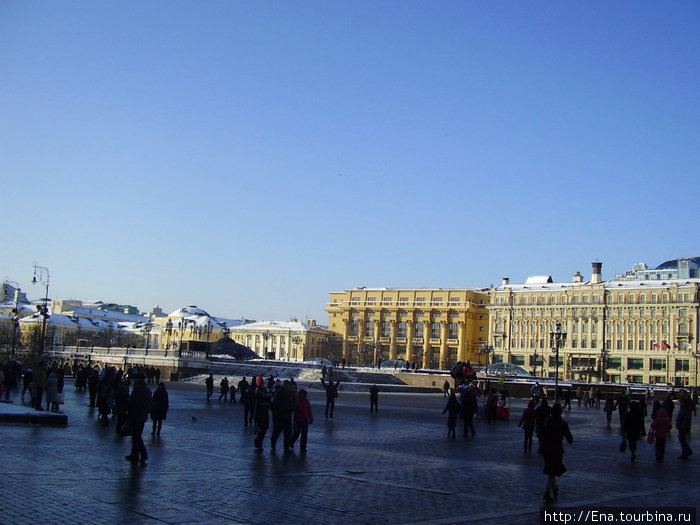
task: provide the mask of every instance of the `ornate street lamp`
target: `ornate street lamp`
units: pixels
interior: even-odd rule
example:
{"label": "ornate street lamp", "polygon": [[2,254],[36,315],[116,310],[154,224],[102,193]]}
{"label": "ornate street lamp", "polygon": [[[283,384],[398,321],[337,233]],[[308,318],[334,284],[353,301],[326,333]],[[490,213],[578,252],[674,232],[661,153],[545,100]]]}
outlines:
{"label": "ornate street lamp", "polygon": [[14,292],[15,306],[12,310],[12,327],[11,350],[11,356],[13,360],[15,358],[16,340],[16,335],[17,329],[19,325],[19,299],[21,291],[17,282],[13,281],[5,281],[6,284],[12,284],[14,288]]}
{"label": "ornate street lamp", "polygon": [[168,319],[168,320],[165,325],[165,331],[167,335],[166,351],[170,348],[172,331],[173,331],[173,324],[171,319]]}
{"label": "ornate street lamp", "polygon": [[153,327],[153,323],[151,319],[148,319],[146,323],[144,325],[142,329],[145,339],[145,346],[146,354],[148,353],[149,345],[149,341],[150,333]]}
{"label": "ornate street lamp", "polygon": [[50,275],[48,268],[41,266],[34,265],[34,274],[32,282],[33,284],[37,284],[39,282],[45,286],[45,293],[44,304],[36,307],[43,319],[42,322],[42,326],[40,346],[40,353],[42,356],[45,348],[46,326],[49,315],[48,310],[48,295]]}
{"label": "ornate street lamp", "polygon": [[555,402],[558,402],[558,379],[559,357],[560,348],[565,345],[567,336],[565,328],[563,328],[561,322],[557,321],[554,329],[550,331],[550,345],[556,354],[555,371]]}
{"label": "ornate street lamp", "polygon": [[479,357],[479,364],[481,364],[481,355],[485,355],[485,367],[488,367],[489,363],[489,354],[494,352],[494,348],[492,345],[484,343],[477,349],[477,353]]}

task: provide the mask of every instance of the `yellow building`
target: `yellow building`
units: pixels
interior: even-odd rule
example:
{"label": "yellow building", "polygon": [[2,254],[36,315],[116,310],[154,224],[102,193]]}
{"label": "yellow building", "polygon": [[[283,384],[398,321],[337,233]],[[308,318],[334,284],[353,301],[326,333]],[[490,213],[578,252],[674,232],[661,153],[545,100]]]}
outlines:
{"label": "yellow building", "polygon": [[488,293],[483,290],[453,289],[414,289],[359,288],[340,292],[332,292],[326,310],[329,315],[329,329],[342,338],[342,356],[349,364],[372,365],[385,360],[402,359],[421,367],[447,369],[457,361],[484,361],[488,356],[481,354],[488,340]]}
{"label": "yellow building", "polygon": [[316,324],[313,319],[303,323],[294,318],[289,321],[263,321],[241,324],[230,329],[230,337],[237,342],[246,346],[263,358],[302,362],[314,358],[323,357],[332,360],[332,355],[335,339],[334,335],[324,328]]}
{"label": "yellow building", "polygon": [[517,364],[540,376],[554,376],[557,365],[549,336],[558,322],[566,334],[566,340],[559,353],[559,379],[663,384],[670,383],[676,386],[698,385],[698,327],[700,278],[602,281],[601,275],[602,263],[595,262],[590,281],[584,281],[579,273],[569,282],[553,282],[550,276],[535,276],[520,284],[511,284],[508,279],[489,290],[489,343],[494,349],[495,360]]}

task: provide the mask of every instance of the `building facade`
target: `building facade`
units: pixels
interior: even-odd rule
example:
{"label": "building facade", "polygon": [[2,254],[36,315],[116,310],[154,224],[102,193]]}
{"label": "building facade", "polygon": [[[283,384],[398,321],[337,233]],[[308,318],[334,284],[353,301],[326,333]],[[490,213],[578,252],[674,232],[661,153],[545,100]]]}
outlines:
{"label": "building facade", "polygon": [[326,310],[329,315],[329,329],[342,339],[342,356],[349,364],[374,365],[383,361],[401,359],[423,368],[447,368],[458,361],[483,361],[489,357],[483,351],[487,348],[488,334],[488,308],[489,295],[486,290],[454,289],[414,289],[359,288],[340,292],[332,292]]}
{"label": "building facade", "polygon": [[566,341],[559,353],[558,370],[560,379],[661,384],[669,383],[678,387],[698,384],[698,327],[700,279],[614,280],[603,282],[601,278],[601,263],[593,263],[592,280],[584,282],[579,273],[569,282],[555,283],[548,276],[531,278],[522,284],[511,284],[507,279],[489,291],[489,343],[494,347],[494,360],[515,363],[540,376],[554,376],[557,364],[549,337],[557,322],[567,333]]}
{"label": "building facade", "polygon": [[230,337],[238,343],[246,346],[263,358],[302,362],[308,359],[322,357],[331,359],[336,337],[326,329],[316,324],[315,320],[310,320],[304,323],[293,318],[289,321],[265,321],[253,322],[236,326],[230,329]]}

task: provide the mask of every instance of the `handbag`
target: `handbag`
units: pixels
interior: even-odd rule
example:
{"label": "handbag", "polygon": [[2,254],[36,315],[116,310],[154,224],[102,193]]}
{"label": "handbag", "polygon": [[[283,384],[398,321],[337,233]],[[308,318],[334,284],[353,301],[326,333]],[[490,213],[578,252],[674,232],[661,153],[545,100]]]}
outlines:
{"label": "handbag", "polygon": [[652,444],[654,443],[655,438],[653,430],[650,428],[647,434],[647,443],[651,445]]}
{"label": "handbag", "polygon": [[625,452],[627,449],[627,442],[625,436],[624,437],[623,435],[622,440],[619,446],[619,451],[621,452]]}

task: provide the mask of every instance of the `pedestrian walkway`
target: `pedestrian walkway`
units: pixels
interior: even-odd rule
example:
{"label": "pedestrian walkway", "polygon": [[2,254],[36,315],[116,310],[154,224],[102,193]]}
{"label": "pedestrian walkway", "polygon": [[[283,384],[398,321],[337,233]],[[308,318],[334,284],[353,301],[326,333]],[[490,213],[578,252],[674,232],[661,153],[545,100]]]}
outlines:
{"label": "pedestrian walkway", "polygon": [[[96,412],[88,407],[88,396],[67,388],[64,410],[69,422],[63,427],[0,423],[4,483],[0,496],[0,515],[5,523],[123,523],[138,524],[225,523],[262,524],[279,523],[338,524],[442,524],[482,522],[523,524],[538,523],[545,480],[541,456],[522,454],[522,431],[516,426],[525,401],[515,400],[510,420],[490,425],[477,420],[475,440],[463,438],[448,440],[443,394],[379,393],[379,414],[370,414],[368,393],[340,392],[333,420],[323,418],[323,393],[309,393],[315,418],[309,430],[308,455],[272,453],[267,437],[263,453],[253,450],[253,428],[244,427],[242,406],[213,400],[206,402],[204,386],[169,382],[170,408],[160,438],[151,437],[149,423],[143,433],[150,459],[145,467],[125,461],[131,439],[116,436],[113,423],[108,428],[98,424]],[[655,464],[653,448],[641,441],[636,463],[618,451],[618,425],[607,431],[602,410],[576,407],[565,415],[574,435],[574,444],[567,447],[564,462],[569,470],[560,480],[561,493],[552,508],[562,509],[584,505],[609,506],[697,506],[699,498],[695,486],[700,470],[700,458],[677,460],[680,451],[675,430],[669,439],[666,464]]]}

